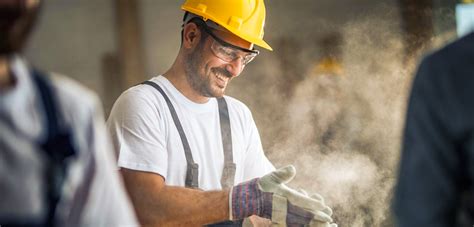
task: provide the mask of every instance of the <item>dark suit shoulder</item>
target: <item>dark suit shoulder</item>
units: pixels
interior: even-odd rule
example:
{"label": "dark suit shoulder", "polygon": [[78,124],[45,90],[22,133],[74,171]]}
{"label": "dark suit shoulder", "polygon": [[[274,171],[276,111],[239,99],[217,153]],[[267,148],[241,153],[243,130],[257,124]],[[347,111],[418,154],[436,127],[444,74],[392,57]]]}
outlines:
{"label": "dark suit shoulder", "polygon": [[470,33],[470,34],[463,37],[457,40],[456,40],[437,51],[426,57],[427,61],[431,62],[434,64],[449,65],[452,67],[468,67],[472,68],[472,62],[474,59],[474,33]]}

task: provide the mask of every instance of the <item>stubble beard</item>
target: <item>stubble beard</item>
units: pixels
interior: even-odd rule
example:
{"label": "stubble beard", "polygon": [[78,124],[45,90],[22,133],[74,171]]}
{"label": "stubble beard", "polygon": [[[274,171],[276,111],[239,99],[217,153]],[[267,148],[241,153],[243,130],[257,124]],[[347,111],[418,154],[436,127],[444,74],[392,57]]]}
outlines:
{"label": "stubble beard", "polygon": [[201,73],[201,71],[203,55],[202,55],[205,42],[202,42],[193,52],[185,56],[185,60],[184,65],[186,78],[192,89],[201,95],[205,97],[221,97],[224,95],[225,89],[217,89],[212,87],[211,79],[214,75],[212,74],[218,72],[231,78],[231,74],[227,70],[219,68],[213,68],[209,69],[207,65],[205,66],[204,71],[206,73]]}

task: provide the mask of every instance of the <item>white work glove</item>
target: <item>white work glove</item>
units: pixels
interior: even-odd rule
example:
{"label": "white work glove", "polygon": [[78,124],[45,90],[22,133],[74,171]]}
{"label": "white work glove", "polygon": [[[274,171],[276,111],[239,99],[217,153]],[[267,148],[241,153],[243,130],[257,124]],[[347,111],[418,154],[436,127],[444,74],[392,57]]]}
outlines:
{"label": "white work glove", "polygon": [[292,166],[286,166],[260,178],[256,178],[233,187],[231,190],[229,199],[231,220],[236,220],[255,215],[272,220],[273,224],[279,226],[297,226],[334,227],[338,225],[333,224],[329,224],[332,220],[332,210],[324,204],[323,197],[311,198],[284,185],[295,177],[296,169]]}
{"label": "white work glove", "polygon": [[[338,227],[338,225],[334,223],[324,222],[313,220],[312,220],[308,226],[311,227]],[[324,198],[320,195],[316,193],[315,193],[310,196],[310,197],[316,200],[321,201],[324,205]],[[308,193],[304,190],[300,188],[297,191],[306,196],[309,196]]]}

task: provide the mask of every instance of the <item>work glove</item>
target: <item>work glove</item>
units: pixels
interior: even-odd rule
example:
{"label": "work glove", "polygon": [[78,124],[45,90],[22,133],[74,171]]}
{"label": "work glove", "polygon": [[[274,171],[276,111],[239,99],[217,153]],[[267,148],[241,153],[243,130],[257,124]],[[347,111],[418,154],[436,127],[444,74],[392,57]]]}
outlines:
{"label": "work glove", "polygon": [[231,188],[229,199],[230,207],[230,220],[238,220],[252,215],[256,215],[265,218],[270,219],[274,225],[281,226],[300,226],[323,227],[335,227],[335,224],[328,224],[332,222],[332,210],[326,205],[320,196],[312,198],[304,194],[292,189],[285,185],[294,178],[296,171],[293,166],[287,166],[261,177],[245,182]]}
{"label": "work glove", "polygon": [[[334,223],[324,222],[318,221],[316,220],[312,220],[308,226],[311,227],[338,227],[338,225]],[[320,201],[324,204],[324,200],[322,196],[316,193],[315,193],[310,196],[313,199]],[[309,194],[304,190],[300,188],[297,191],[306,196],[309,196]]]}

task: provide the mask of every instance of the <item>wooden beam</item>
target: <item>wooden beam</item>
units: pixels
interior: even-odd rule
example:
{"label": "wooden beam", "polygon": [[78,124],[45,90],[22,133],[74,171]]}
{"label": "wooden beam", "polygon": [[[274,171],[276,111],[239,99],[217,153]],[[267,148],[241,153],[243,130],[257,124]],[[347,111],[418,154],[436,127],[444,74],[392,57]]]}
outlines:
{"label": "wooden beam", "polygon": [[432,0],[399,0],[401,11],[402,21],[402,25],[404,33],[405,49],[405,54],[406,60],[410,60],[412,58],[417,56],[428,48],[430,44],[434,34],[433,17],[433,4]]}
{"label": "wooden beam", "polygon": [[142,43],[140,21],[139,1],[135,0],[115,0],[118,43],[118,51],[119,53],[118,60],[122,84],[121,88],[123,90],[127,88],[143,81],[147,78],[144,74],[144,57]]}

